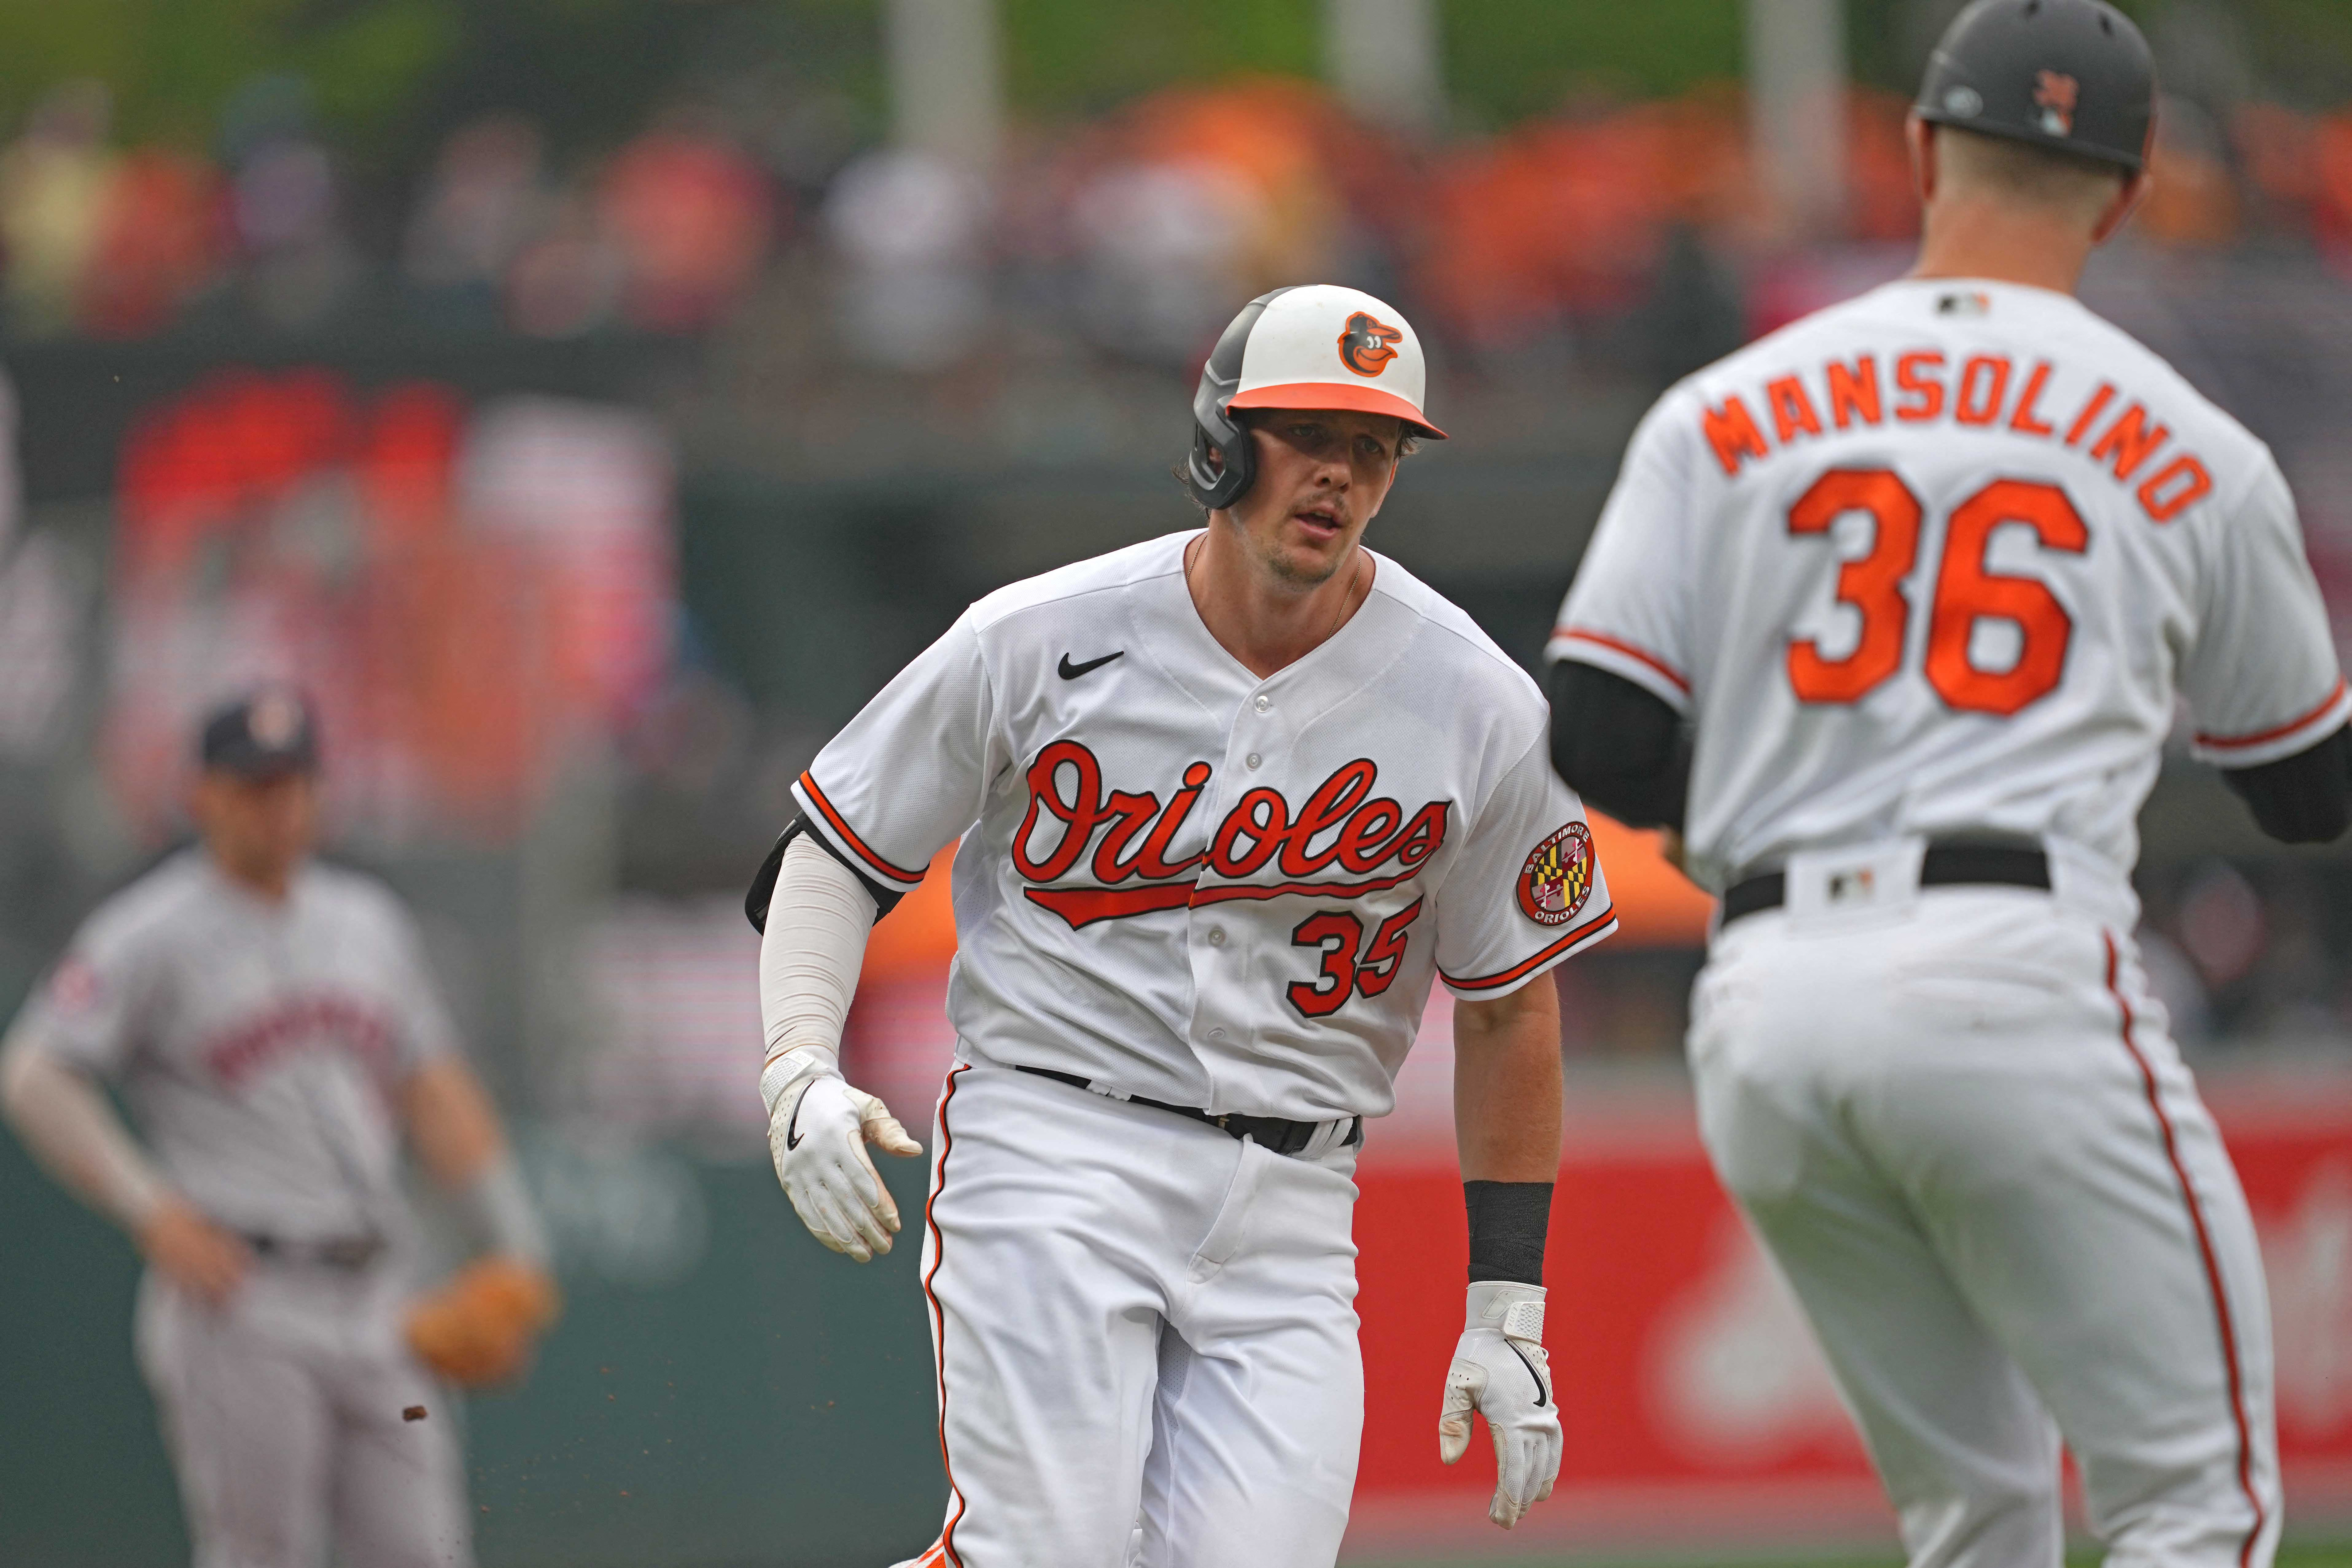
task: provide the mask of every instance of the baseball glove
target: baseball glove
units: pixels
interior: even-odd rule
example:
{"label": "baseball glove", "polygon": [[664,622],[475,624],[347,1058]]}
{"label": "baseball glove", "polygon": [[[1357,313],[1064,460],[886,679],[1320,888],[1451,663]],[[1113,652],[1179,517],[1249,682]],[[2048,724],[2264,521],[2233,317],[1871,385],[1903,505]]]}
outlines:
{"label": "baseball glove", "polygon": [[422,1362],[450,1381],[471,1387],[509,1382],[522,1372],[538,1336],[554,1321],[560,1310],[560,1295],[551,1279],[537,1267],[510,1258],[487,1258],[469,1265],[437,1290],[413,1304],[406,1321],[406,1336],[410,1348]]}

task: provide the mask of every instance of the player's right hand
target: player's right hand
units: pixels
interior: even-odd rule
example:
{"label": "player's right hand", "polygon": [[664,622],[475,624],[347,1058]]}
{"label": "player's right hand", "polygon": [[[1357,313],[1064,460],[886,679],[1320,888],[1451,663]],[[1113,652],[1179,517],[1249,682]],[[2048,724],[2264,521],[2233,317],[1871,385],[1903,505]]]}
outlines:
{"label": "player's right hand", "polygon": [[805,1047],[776,1058],[763,1073],[762,1089],[770,1106],[769,1144],[780,1181],[803,1224],[822,1244],[861,1263],[889,1250],[901,1224],[897,1206],[866,1151],[867,1142],[900,1157],[919,1155],[923,1151],[877,1098],[853,1088],[840,1075],[830,1052]]}
{"label": "player's right hand", "polygon": [[179,1288],[211,1306],[220,1307],[235,1293],[251,1262],[249,1250],[238,1237],[213,1223],[184,1199],[173,1194],[164,1198],[140,1226],[135,1240],[146,1260]]}
{"label": "player's right hand", "polygon": [[1461,1458],[1468,1447],[1474,1410],[1485,1416],[1496,1450],[1497,1487],[1490,1504],[1489,1520],[1507,1529],[1513,1528],[1531,1505],[1550,1496],[1561,1463],[1564,1441],[1542,1337],[1544,1288],[1509,1281],[1474,1281],[1468,1288],[1466,1322],[1448,1373],[1439,1426],[1440,1458],[1448,1466]]}

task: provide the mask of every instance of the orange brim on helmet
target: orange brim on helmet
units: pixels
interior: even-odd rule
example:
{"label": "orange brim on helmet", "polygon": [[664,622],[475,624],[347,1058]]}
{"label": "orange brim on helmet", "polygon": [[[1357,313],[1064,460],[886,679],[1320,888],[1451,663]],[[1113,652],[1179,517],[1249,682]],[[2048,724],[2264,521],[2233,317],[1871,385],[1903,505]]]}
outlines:
{"label": "orange brim on helmet", "polygon": [[1330,284],[1277,288],[1249,302],[1220,335],[1202,371],[1192,399],[1193,440],[1184,481],[1196,500],[1211,512],[1232,505],[1248,488],[1255,473],[1254,440],[1232,412],[1248,409],[1347,410],[1395,417],[1410,430],[1434,439],[1445,437],[1423,413],[1428,370],[1419,341],[1408,321],[1390,305],[1360,290]]}
{"label": "orange brim on helmet", "polygon": [[1394,416],[1430,438],[1445,439],[1445,433],[1432,424],[1411,401],[1378,387],[1318,382],[1294,382],[1250,388],[1235,395],[1226,405],[1228,409],[1250,408],[1339,409]]}

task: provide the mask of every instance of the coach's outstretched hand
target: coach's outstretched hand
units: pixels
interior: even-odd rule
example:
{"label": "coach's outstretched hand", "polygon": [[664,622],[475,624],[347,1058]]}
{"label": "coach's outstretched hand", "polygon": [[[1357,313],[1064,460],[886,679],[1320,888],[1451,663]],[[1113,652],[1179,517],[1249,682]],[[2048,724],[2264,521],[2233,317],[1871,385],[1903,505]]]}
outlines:
{"label": "coach's outstretched hand", "polygon": [[1485,1416],[1496,1447],[1498,1484],[1488,1511],[1491,1521],[1507,1529],[1514,1527],[1531,1505],[1550,1496],[1561,1464],[1563,1441],[1542,1334],[1545,1288],[1510,1281],[1492,1280],[1471,1283],[1468,1289],[1466,1323],[1449,1370],[1439,1425],[1440,1458],[1447,1465],[1457,1462],[1468,1447],[1474,1409]]}
{"label": "coach's outstretched hand", "polygon": [[840,1075],[833,1053],[817,1047],[803,1047],[776,1057],[763,1071],[761,1087],[769,1110],[769,1142],[780,1182],[807,1229],[824,1245],[861,1263],[889,1250],[901,1224],[897,1207],[864,1147],[869,1141],[893,1155],[916,1156],[923,1151],[877,1098],[851,1087]]}

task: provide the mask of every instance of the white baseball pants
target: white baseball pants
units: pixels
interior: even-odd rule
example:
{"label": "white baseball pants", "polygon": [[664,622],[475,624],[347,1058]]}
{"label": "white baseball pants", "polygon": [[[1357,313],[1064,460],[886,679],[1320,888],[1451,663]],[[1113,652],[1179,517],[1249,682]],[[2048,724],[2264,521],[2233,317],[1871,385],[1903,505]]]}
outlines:
{"label": "white baseball pants", "polygon": [[1919,889],[1856,912],[1758,913],[1719,932],[1695,995],[1691,1044],[1703,1132],[1714,1163],[1802,1301],[1896,1509],[1913,1568],[2055,1568],[2062,1559],[2059,1440],[2078,1462],[2090,1521],[2117,1566],[2269,1564],[2281,1519],[2268,1311],[2252,1223],[2230,1160],[2148,992],[2129,940],[2045,893],[2006,888]]}
{"label": "white baseball pants", "polygon": [[1355,1149],[1284,1157],[1202,1123],[984,1062],[953,1068],[939,1104],[922,1268],[939,1371],[941,1438],[950,1488],[946,1523],[923,1568],[1229,1568],[1243,1562],[1326,1568],[1334,1562],[1348,1517],[1359,1453],[1363,1408],[1351,1223]]}
{"label": "white baseball pants", "polygon": [[[142,1286],[136,1325],[139,1359],[156,1399],[193,1542],[194,1568],[324,1568],[331,1546],[340,1568],[467,1568],[472,1560],[461,1450],[450,1394],[400,1344],[391,1310],[400,1295],[383,1268],[360,1271],[261,1263],[225,1310],[209,1309],[151,1273]],[[412,1422],[404,1413],[417,1405],[426,1414]]]}

